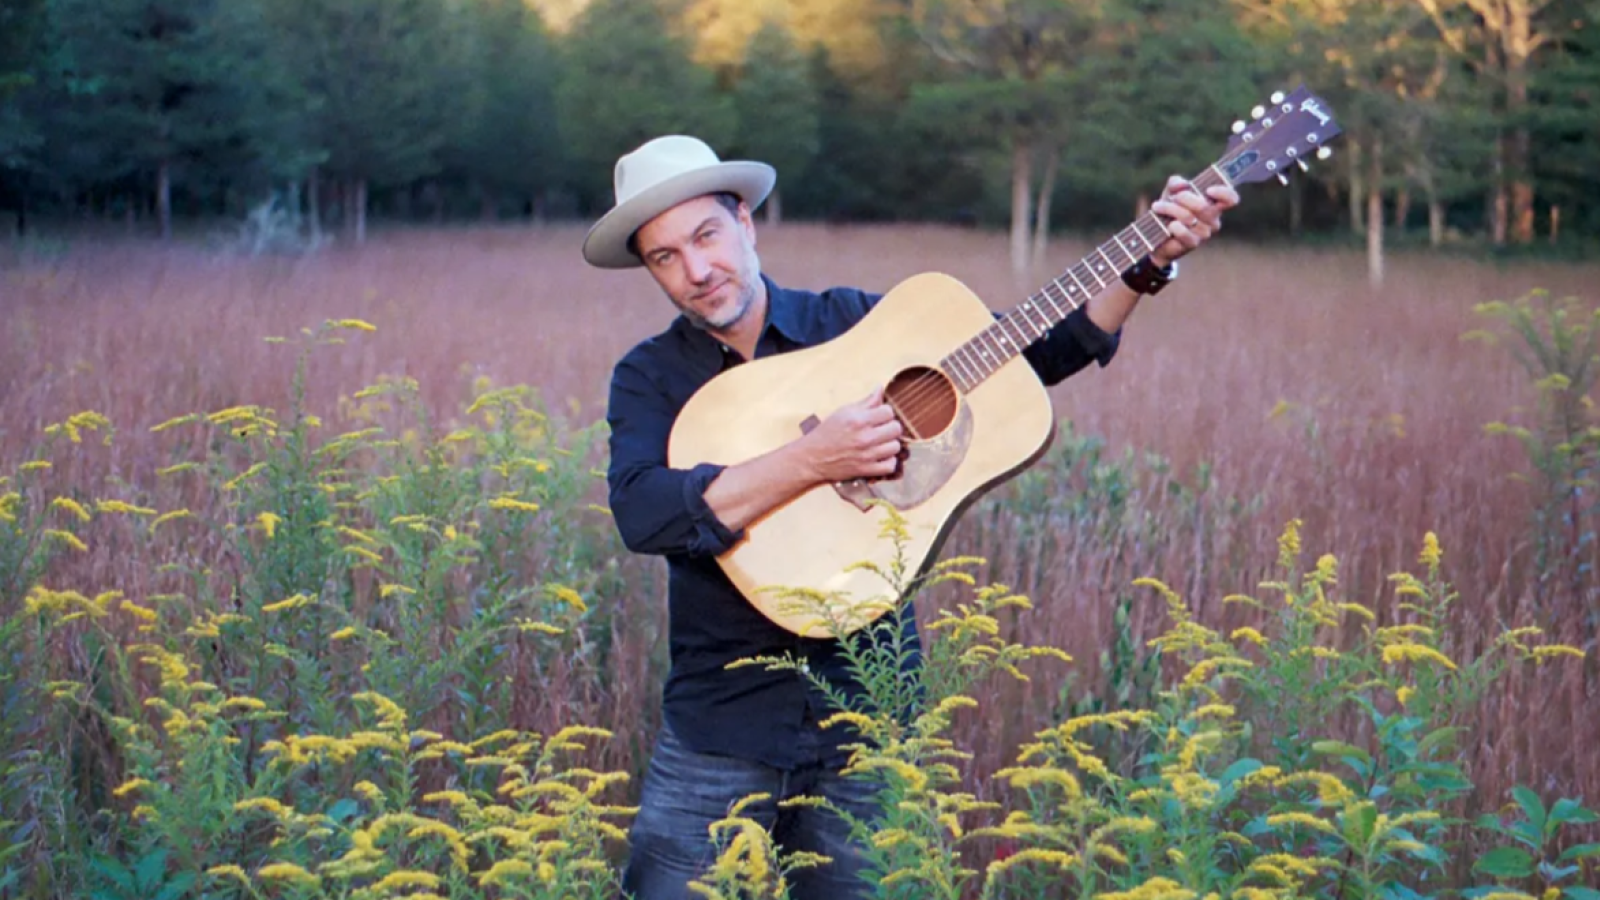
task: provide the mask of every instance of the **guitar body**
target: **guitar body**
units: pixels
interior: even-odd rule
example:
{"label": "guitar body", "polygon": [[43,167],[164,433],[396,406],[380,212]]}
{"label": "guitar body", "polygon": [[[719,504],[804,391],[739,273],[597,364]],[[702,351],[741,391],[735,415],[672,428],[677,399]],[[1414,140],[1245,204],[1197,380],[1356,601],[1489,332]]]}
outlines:
{"label": "guitar body", "polygon": [[[882,535],[887,513],[874,499],[893,504],[905,521],[908,537],[900,561],[908,578],[928,567],[959,512],[983,491],[1032,463],[1047,447],[1055,426],[1049,396],[1028,363],[1017,355],[965,395],[951,389],[926,426],[905,438],[908,454],[894,479],[814,487],[749,525],[742,541],[717,559],[733,583],[752,604],[779,626],[808,637],[824,637],[863,626],[899,602],[882,576],[856,564],[868,561],[887,573],[896,566],[896,547]],[[915,407],[947,356],[995,321],[990,309],[958,280],[940,274],[923,274],[900,283],[854,328],[824,345],[748,362],[715,377],[692,397],[677,417],[669,442],[669,464],[681,469],[705,462],[732,465],[763,455],[800,437],[809,426],[880,387],[891,384],[889,401],[899,409],[895,396]],[[777,588],[813,591],[811,602],[780,595]],[[824,597],[830,609],[825,613],[814,604]]]}

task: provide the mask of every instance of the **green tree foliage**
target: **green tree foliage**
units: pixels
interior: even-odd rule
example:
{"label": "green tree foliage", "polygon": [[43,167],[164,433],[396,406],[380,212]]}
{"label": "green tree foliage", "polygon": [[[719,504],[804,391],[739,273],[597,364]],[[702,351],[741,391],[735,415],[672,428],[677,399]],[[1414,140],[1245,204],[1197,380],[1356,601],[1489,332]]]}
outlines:
{"label": "green tree foliage", "polygon": [[717,92],[710,72],[690,64],[688,41],[674,33],[664,11],[650,0],[596,0],[575,22],[566,42],[563,78],[557,90],[557,120],[573,163],[575,185],[592,206],[609,205],[612,165],[618,156],[659,135],[674,133],[694,134],[721,151],[733,136],[734,114],[729,98]]}
{"label": "green tree foliage", "polygon": [[[767,161],[789,179],[799,180],[819,149],[819,113],[817,92],[810,80],[806,59],[783,28],[770,22],[753,35],[745,55],[743,73],[733,93],[739,133],[733,145],[735,151],[745,157]],[[782,181],[768,202],[767,218],[774,222],[781,220]]]}
{"label": "green tree foliage", "polygon": [[475,185],[486,217],[494,215],[501,200],[512,196],[539,202],[543,194],[558,185],[562,178],[562,150],[556,121],[554,93],[558,73],[555,49],[540,18],[520,0],[477,0],[471,6],[470,50],[465,60],[470,67],[469,103],[461,116],[457,142],[445,149],[449,167],[458,177]]}
{"label": "green tree foliage", "polygon": [[39,49],[39,34],[42,21],[43,0],[19,0],[0,5],[0,170],[21,168],[42,139],[33,121],[25,114],[22,103],[23,95],[35,89],[38,81]]}

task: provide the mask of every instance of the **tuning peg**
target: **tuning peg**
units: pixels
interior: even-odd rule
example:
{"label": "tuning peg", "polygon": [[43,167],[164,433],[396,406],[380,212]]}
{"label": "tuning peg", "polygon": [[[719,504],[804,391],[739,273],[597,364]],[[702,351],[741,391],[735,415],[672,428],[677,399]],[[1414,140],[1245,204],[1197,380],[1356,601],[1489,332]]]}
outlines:
{"label": "tuning peg", "polygon": [[1252,109],[1251,114],[1252,119],[1259,119],[1263,117],[1265,113],[1265,107],[1258,105]]}
{"label": "tuning peg", "polygon": [[1297,164],[1302,171],[1309,171],[1310,167],[1303,159],[1296,159]]}
{"label": "tuning peg", "polygon": [[1284,174],[1280,172],[1276,176],[1279,181],[1281,185],[1287,186],[1289,182],[1288,177]]}
{"label": "tuning peg", "polygon": [[1269,98],[1271,103],[1275,105],[1280,104],[1284,101],[1286,95],[1281,91],[1276,91]]}
{"label": "tuning peg", "polygon": [[1246,127],[1247,127],[1245,122],[1241,120],[1236,120],[1232,125],[1231,129],[1233,134],[1240,134],[1245,131]]}
{"label": "tuning peg", "polygon": [[1322,146],[1318,150],[1316,155],[1319,160],[1325,160],[1329,158],[1334,154],[1331,148],[1326,146]]}

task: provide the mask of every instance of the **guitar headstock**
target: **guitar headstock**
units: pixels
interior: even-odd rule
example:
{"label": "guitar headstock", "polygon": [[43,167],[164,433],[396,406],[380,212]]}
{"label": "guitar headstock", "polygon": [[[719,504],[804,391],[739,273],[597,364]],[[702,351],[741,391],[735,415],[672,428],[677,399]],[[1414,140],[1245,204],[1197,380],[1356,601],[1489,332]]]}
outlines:
{"label": "guitar headstock", "polygon": [[1216,165],[1232,184],[1253,183],[1276,177],[1286,185],[1290,168],[1308,169],[1308,158],[1326,159],[1332,153],[1325,144],[1342,132],[1329,106],[1302,85],[1290,94],[1274,93],[1268,104],[1254,108],[1251,123],[1235,122],[1227,153]]}

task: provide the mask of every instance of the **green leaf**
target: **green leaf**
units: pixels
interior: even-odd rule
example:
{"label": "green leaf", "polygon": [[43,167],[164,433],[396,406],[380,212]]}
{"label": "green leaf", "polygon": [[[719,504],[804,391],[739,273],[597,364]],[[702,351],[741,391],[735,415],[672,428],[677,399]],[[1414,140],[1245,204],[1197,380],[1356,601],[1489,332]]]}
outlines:
{"label": "green leaf", "polygon": [[1490,851],[1479,858],[1473,865],[1473,871],[1497,878],[1525,878],[1533,873],[1533,861],[1531,855],[1519,848],[1509,847],[1500,847]]}
{"label": "green leaf", "polygon": [[1224,771],[1219,777],[1220,784],[1226,786],[1237,780],[1261,769],[1263,765],[1260,760],[1248,757],[1237,760]]}
{"label": "green leaf", "polygon": [[90,866],[93,871],[101,876],[124,894],[134,893],[135,885],[133,874],[112,857],[101,855],[91,859]]}
{"label": "green leaf", "polygon": [[1512,789],[1512,795],[1525,814],[1535,833],[1541,836],[1544,832],[1547,816],[1542,802],[1536,793],[1530,789],[1522,786],[1518,786]]}
{"label": "green leaf", "polygon": [[1352,757],[1367,763],[1371,763],[1371,756],[1364,750],[1344,742],[1333,740],[1322,740],[1312,743],[1312,750],[1318,754],[1345,757]]}
{"label": "green leaf", "polygon": [[1434,730],[1424,737],[1418,744],[1418,756],[1424,756],[1431,750],[1440,745],[1448,744],[1464,729],[1457,727],[1445,727]]}
{"label": "green leaf", "polygon": [[196,880],[196,874],[188,871],[177,875],[149,900],[181,900],[188,892]]}
{"label": "green leaf", "polygon": [[1600,857],[1600,843],[1587,843],[1570,847],[1560,855],[1559,861],[1595,857]]}
{"label": "green leaf", "polygon": [[1583,807],[1579,801],[1569,798],[1563,798],[1556,801],[1550,810],[1549,819],[1546,829],[1546,836],[1553,836],[1557,826],[1564,823],[1587,824],[1600,821],[1600,815]]}
{"label": "green leaf", "polygon": [[1570,886],[1563,889],[1562,894],[1571,900],[1600,900],[1600,891],[1592,888],[1577,886]]}
{"label": "green leaf", "polygon": [[331,805],[326,814],[331,819],[335,822],[341,822],[354,816],[361,810],[358,802],[349,798],[345,798]]}
{"label": "green leaf", "polygon": [[138,862],[134,873],[137,887],[141,894],[147,895],[155,890],[164,880],[166,869],[167,851],[158,848],[145,856]]}
{"label": "green leaf", "polygon": [[1350,808],[1342,814],[1343,834],[1348,845],[1358,851],[1365,851],[1371,842],[1378,815],[1376,804],[1369,802],[1362,802]]}

